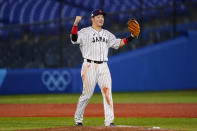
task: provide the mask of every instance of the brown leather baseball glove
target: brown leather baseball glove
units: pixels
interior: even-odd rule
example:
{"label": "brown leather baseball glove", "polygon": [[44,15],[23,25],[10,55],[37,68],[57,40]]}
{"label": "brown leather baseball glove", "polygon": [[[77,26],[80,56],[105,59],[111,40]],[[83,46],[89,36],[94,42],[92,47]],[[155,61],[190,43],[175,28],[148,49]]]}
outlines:
{"label": "brown leather baseball glove", "polygon": [[130,32],[131,32],[133,36],[138,38],[140,31],[140,27],[138,22],[133,18],[131,19],[127,22],[128,26],[129,33]]}

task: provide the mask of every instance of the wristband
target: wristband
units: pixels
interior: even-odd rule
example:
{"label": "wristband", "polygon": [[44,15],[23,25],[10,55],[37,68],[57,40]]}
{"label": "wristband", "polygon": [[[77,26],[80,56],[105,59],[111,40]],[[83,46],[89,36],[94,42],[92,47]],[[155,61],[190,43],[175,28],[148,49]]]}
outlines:
{"label": "wristband", "polygon": [[125,45],[128,44],[128,40],[127,42],[126,38],[123,38],[123,41]]}
{"label": "wristband", "polygon": [[128,42],[132,41],[134,38],[131,36],[128,37],[123,39],[123,41],[125,45],[129,43]]}
{"label": "wristband", "polygon": [[74,26],[73,24],[72,30],[72,34],[75,34],[76,35],[78,31],[78,26]]}

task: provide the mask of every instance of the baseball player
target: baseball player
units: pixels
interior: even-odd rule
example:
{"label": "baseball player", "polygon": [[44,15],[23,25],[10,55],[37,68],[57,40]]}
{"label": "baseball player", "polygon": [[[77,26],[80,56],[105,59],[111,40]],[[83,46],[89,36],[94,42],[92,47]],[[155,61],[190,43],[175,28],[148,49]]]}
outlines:
{"label": "baseball player", "polygon": [[77,107],[74,118],[76,126],[83,126],[83,123],[82,125],[84,111],[90,99],[93,94],[96,83],[98,83],[102,93],[104,105],[105,121],[105,126],[114,126],[114,113],[112,96],[112,92],[111,90],[112,86],[112,82],[110,72],[107,64],[108,58],[108,49],[112,47],[112,48],[117,49],[125,45],[129,42],[133,40],[135,36],[133,36],[132,32],[129,37],[121,39],[116,38],[114,35],[107,30],[103,29],[102,27],[104,23],[104,16],[107,14],[101,10],[96,10],[92,11],[91,16],[92,26],[87,27],[82,29],[78,32],[78,23],[81,21],[82,17],[77,15],[72,28],[71,41],[74,44],[79,44],[80,49],[84,60],[83,65],[82,63],[81,75],[83,83],[83,90],[82,94],[79,99]]}

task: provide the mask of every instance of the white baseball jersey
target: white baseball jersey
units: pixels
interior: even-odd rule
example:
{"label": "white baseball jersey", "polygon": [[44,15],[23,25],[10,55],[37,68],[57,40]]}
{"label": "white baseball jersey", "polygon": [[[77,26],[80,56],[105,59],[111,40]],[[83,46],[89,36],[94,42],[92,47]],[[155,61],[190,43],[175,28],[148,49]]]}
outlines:
{"label": "white baseball jersey", "polygon": [[84,59],[88,59],[96,61],[108,61],[108,49],[111,47],[115,49],[118,49],[120,45],[121,39],[116,39],[116,38],[113,34],[108,31],[104,29],[103,29],[99,32],[90,26],[85,28],[84,28],[79,31],[78,34],[78,38],[76,42],[74,42],[72,41],[73,44],[80,44],[80,49],[82,53],[82,55]]}

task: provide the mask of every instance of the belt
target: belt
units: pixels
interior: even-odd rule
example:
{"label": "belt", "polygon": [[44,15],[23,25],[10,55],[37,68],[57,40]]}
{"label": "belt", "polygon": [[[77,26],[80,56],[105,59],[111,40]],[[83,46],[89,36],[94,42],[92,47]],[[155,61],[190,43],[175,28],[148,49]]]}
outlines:
{"label": "belt", "polygon": [[87,62],[91,63],[92,62],[97,64],[101,64],[105,62],[106,61],[94,61],[89,59],[85,59],[87,60]]}

